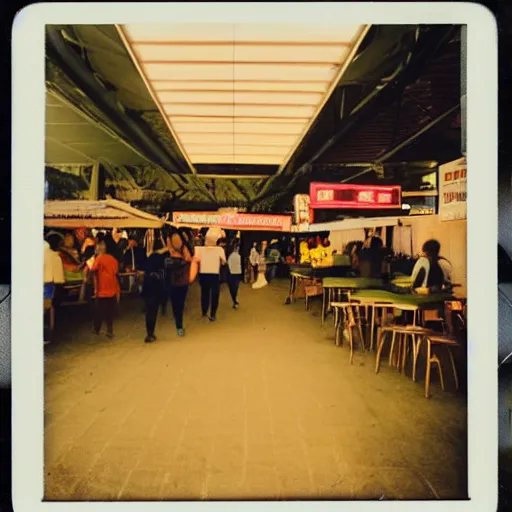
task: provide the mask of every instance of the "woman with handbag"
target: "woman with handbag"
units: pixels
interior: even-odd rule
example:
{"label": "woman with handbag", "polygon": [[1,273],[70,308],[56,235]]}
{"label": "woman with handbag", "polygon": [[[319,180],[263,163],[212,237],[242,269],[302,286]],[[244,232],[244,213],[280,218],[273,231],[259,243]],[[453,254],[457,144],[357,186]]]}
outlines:
{"label": "woman with handbag", "polygon": [[167,239],[168,256],[165,261],[165,268],[166,282],[173,313],[178,336],[183,337],[185,333],[183,322],[186,298],[188,293],[189,285],[196,279],[198,268],[198,264],[194,257],[194,248],[185,235],[183,231],[178,230],[170,233]]}

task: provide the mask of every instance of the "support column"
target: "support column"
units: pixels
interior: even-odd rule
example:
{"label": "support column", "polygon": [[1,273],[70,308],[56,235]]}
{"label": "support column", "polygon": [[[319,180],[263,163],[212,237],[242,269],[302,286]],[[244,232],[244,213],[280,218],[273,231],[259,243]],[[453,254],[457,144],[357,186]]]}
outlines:
{"label": "support column", "polygon": [[99,188],[100,182],[100,165],[97,161],[93,164],[90,182],[89,193],[89,200],[99,200],[100,192]]}

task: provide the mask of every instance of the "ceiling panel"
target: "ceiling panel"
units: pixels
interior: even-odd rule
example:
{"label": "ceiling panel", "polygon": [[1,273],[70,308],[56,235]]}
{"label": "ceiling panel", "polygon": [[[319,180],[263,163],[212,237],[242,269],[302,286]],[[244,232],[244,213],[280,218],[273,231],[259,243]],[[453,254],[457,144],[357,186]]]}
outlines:
{"label": "ceiling panel", "polygon": [[332,92],[367,29],[361,25],[327,24],[139,24],[118,26],[119,31],[135,63],[165,118],[171,132],[192,164],[257,164],[284,165],[300,142]]}
{"label": "ceiling panel", "polygon": [[200,155],[194,155],[194,163],[199,164],[223,164],[230,165],[235,164],[244,165],[248,165],[252,164],[257,165],[279,165],[281,159],[280,157],[265,155]]}
{"label": "ceiling panel", "polygon": [[238,133],[234,134],[230,132],[226,133],[181,133],[181,140],[184,145],[195,144],[220,144],[253,145],[284,146],[288,147],[297,138],[293,135],[283,135],[279,134],[275,135],[257,134],[248,134]]}
{"label": "ceiling panel", "polygon": [[321,100],[322,94],[318,93],[282,92],[264,92],[260,91],[250,92],[238,92],[233,90],[227,91],[178,91],[174,92],[170,91],[161,92],[158,97],[163,104],[204,104],[221,103],[238,104],[285,105],[309,105],[314,107]]}
{"label": "ceiling panel", "polygon": [[260,23],[248,24],[196,23],[164,24],[153,23],[149,24],[131,24],[122,26],[131,42],[138,43],[156,42],[163,43],[198,43],[203,42],[228,44],[234,41],[238,43],[287,43],[291,42],[296,44],[313,43],[317,44],[334,43],[346,44],[354,42],[355,35],[360,27],[359,25],[332,24],[299,24],[295,23],[285,24]]}
{"label": "ceiling panel", "polygon": [[125,144],[108,133],[83,113],[79,113],[77,109],[56,93],[49,91],[46,95],[45,144],[45,164],[50,165],[59,165],[87,163],[98,161],[102,162],[107,161],[120,165],[147,165],[147,160]]}
{"label": "ceiling panel", "polygon": [[166,91],[226,91],[230,92],[235,91],[255,92],[259,91],[268,92],[283,92],[287,93],[296,92],[314,92],[324,94],[328,84],[321,82],[310,82],[286,80],[267,82],[259,80],[245,81],[241,81],[208,79],[203,81],[196,81],[178,80],[174,81],[164,80],[155,80],[151,82],[152,87],[155,92]]}
{"label": "ceiling panel", "polygon": [[231,120],[231,122],[209,122],[205,123],[201,122],[180,122],[176,121],[173,123],[176,130],[181,134],[180,137],[184,141],[189,134],[197,135],[230,133],[228,134],[240,134],[259,135],[264,134],[270,136],[280,136],[284,135],[295,136],[292,140],[296,140],[296,136],[301,134],[303,123],[290,124],[276,123],[262,123],[238,122]]}
{"label": "ceiling panel", "polygon": [[331,46],[297,45],[293,43],[279,46],[261,45],[244,45],[228,44],[220,46],[202,45],[177,45],[170,43],[168,44],[134,44],[133,48],[137,57],[144,62],[171,62],[176,63],[199,62],[223,62],[270,63],[274,62],[281,63],[324,63],[337,65],[348,53],[349,47],[335,44]]}
{"label": "ceiling panel", "polygon": [[339,66],[330,64],[317,64],[311,65],[290,63],[268,64],[249,64],[245,63],[241,64],[223,63],[216,64],[208,63],[159,63],[149,62],[143,66],[150,81],[157,80],[186,80],[190,81],[199,80],[205,81],[212,77],[218,80],[225,80],[229,82],[240,80],[276,81],[289,80],[324,82],[330,82],[335,76]]}
{"label": "ceiling panel", "polygon": [[172,123],[172,116],[189,116],[194,117],[201,116],[224,117],[261,118],[294,119],[306,119],[314,113],[314,107],[308,106],[269,106],[257,105],[223,104],[216,105],[200,104],[163,104],[164,111],[171,119]]}

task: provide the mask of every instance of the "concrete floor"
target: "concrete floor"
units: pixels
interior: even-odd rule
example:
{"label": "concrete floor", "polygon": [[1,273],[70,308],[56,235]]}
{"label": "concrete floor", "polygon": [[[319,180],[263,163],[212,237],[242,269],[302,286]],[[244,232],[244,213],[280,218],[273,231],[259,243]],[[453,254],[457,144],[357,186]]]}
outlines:
{"label": "concrete floor", "polygon": [[466,397],[433,386],[433,399],[425,400],[422,386],[384,366],[380,374],[374,375],[374,354],[358,354],[350,366],[348,348],[334,346],[331,320],[321,329],[318,303],[306,314],[302,301],[285,307],[286,281],[258,291],[242,285],[239,311],[232,310],[227,289],[223,289],[217,323],[211,324],[200,319],[198,285],[194,285],[187,301],[186,338],[177,338],[170,318],[159,318],[157,343],[144,345],[144,323],[139,300],[123,300],[114,341],[91,336],[87,311],[68,308],[61,323],[59,339],[47,349],[45,380],[45,500],[344,499],[463,499],[467,497],[466,438]]}

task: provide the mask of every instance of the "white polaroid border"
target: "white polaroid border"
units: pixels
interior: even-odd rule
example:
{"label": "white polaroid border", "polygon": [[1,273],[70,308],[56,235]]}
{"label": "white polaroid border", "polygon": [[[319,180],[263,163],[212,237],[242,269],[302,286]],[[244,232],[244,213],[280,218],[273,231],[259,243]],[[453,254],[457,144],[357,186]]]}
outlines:
{"label": "white polaroid border", "polygon": [[53,509],[79,511],[193,509],[206,503],[155,503],[127,502],[105,503],[59,503],[43,502],[43,401],[42,254],[45,129],[45,24],[99,24],[168,22],[215,23],[327,23],[340,18],[346,23],[393,24],[459,24],[468,26],[467,122],[468,156],[468,227],[469,395],[468,399],[469,473],[469,501],[427,502],[255,502],[208,503],[210,510],[270,508],[333,510],[364,510],[376,507],[380,510],[433,510],[438,509],[486,511],[495,510],[497,501],[497,298],[496,252],[497,234],[497,31],[495,19],[489,10],[475,3],[236,3],[35,3],[19,12],[13,24],[13,133],[12,137],[13,159],[12,192],[13,196],[12,353],[13,417],[13,501],[16,512],[49,511]]}

